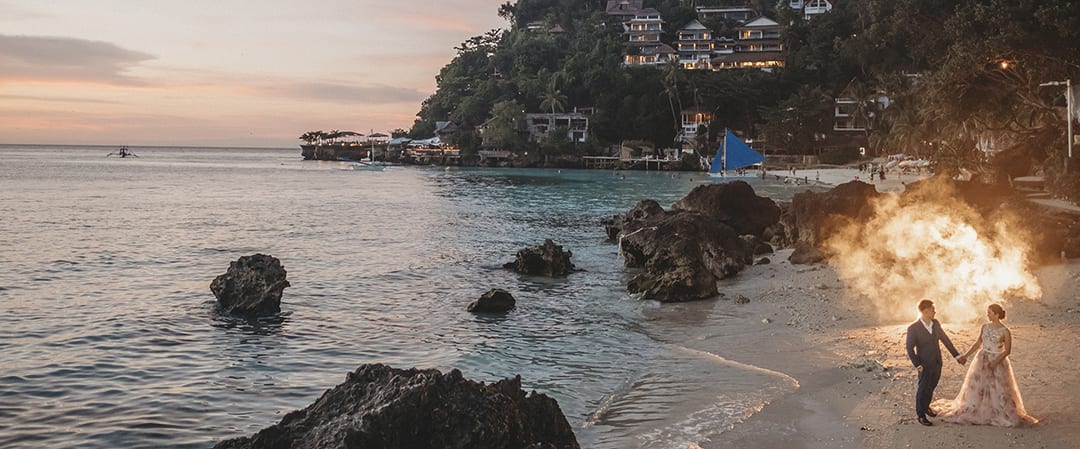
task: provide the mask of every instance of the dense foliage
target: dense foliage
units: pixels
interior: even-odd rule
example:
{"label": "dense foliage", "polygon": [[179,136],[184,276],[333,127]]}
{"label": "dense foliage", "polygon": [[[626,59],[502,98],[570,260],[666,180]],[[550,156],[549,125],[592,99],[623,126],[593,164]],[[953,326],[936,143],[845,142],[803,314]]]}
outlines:
{"label": "dense foliage", "polygon": [[[866,124],[865,141],[871,155],[906,153],[932,158],[941,170],[967,170],[1013,176],[1042,172],[1064,193],[1073,195],[1070,178],[1063,172],[1065,150],[1064,87],[1039,87],[1049,81],[1080,80],[1080,2],[1068,0],[834,0],[832,12],[808,20],[771,0],[754,0],[751,4],[778,22],[790,24],[782,35],[786,55],[785,68],[771,72],[755,70],[691,71],[674,67],[621,67],[626,41],[621,25],[604,13],[605,0],[519,0],[497,8],[509,27],[472,38],[457,47],[458,55],[437,75],[438,90],[424,102],[410,134],[414,137],[430,136],[437,120],[451,120],[470,131],[487,122],[486,131],[496,135],[499,148],[522,152],[536,148],[566,154],[597,154],[607,146],[627,140],[646,140],[661,146],[673,146],[682,109],[692,107],[715,114],[712,131],[694,140],[707,147],[725,126],[757,140],[766,139],[771,151],[820,155],[832,126],[833,97],[856,99],[854,114]],[[521,135],[521,117],[509,120],[509,109],[540,113],[594,106],[589,141],[583,145],[559,139],[531,143]],[[695,18],[693,6],[726,3],[719,1],[645,0],[645,6],[657,8],[665,18],[666,42],[674,42],[674,32]],[[975,144],[992,136],[998,148],[1000,164],[986,159]],[[702,20],[720,36],[733,36],[735,24],[711,19]],[[469,146],[496,145],[474,137],[460,139]],[[539,30],[528,30],[528,23],[543,22]],[[556,25],[565,32],[547,32]]]}

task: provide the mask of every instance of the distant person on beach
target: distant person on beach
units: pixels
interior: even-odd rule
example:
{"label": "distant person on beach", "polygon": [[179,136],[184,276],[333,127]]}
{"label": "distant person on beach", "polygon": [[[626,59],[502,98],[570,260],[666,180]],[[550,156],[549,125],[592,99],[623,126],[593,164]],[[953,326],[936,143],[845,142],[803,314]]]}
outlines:
{"label": "distant person on beach", "polygon": [[990,304],[987,309],[987,323],[982,325],[978,339],[960,359],[964,361],[975,355],[965,377],[961,388],[955,399],[935,401],[934,406],[942,421],[954,423],[1013,427],[1036,424],[1039,420],[1027,414],[1008,358],[1012,350],[1012,339],[1010,330],[1001,322],[1006,316],[1005,310],[998,304]]}
{"label": "distant person on beach", "polygon": [[933,301],[925,298],[918,303],[920,318],[908,327],[905,344],[908,357],[918,371],[917,390],[915,396],[915,409],[918,422],[925,426],[933,426],[926,416],[937,417],[937,412],[930,407],[934,392],[940,378],[943,363],[940,348],[940,342],[944,344],[957,362],[963,365],[967,359],[962,358],[945,332],[935,317],[936,312]]}

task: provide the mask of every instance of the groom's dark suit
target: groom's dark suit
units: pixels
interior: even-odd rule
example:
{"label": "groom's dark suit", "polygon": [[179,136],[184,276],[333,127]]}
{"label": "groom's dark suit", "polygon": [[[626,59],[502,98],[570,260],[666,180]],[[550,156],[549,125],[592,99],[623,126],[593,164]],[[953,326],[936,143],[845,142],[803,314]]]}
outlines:
{"label": "groom's dark suit", "polygon": [[918,386],[916,394],[916,413],[918,417],[924,418],[929,407],[934,391],[939,381],[943,362],[939,342],[943,342],[954,358],[960,355],[942,328],[939,322],[935,319],[932,326],[933,334],[929,332],[921,320],[917,320],[907,328],[906,347],[908,356],[915,367],[923,367],[918,376]]}

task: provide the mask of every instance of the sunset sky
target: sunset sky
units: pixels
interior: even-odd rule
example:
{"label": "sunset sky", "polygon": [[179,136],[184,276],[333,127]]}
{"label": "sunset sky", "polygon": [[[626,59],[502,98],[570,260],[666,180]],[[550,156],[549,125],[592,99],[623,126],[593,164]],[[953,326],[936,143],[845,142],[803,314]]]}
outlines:
{"label": "sunset sky", "polygon": [[291,147],[299,144],[298,136],[306,131],[339,129],[366,133],[410,127],[422,101],[434,91],[437,71],[454,57],[454,47],[470,37],[507,24],[496,13],[503,0],[380,1],[368,0],[311,0],[304,2],[280,0],[46,0],[40,1],[0,0],[0,144],[202,145]]}

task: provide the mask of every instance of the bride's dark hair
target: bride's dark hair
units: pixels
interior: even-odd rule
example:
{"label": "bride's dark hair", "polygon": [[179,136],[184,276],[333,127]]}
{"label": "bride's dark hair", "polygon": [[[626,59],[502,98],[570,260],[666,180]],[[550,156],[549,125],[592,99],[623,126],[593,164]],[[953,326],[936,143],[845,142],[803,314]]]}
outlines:
{"label": "bride's dark hair", "polygon": [[989,306],[989,309],[993,311],[999,318],[1000,319],[1005,319],[1006,315],[1006,313],[1002,306],[998,304],[994,303]]}

